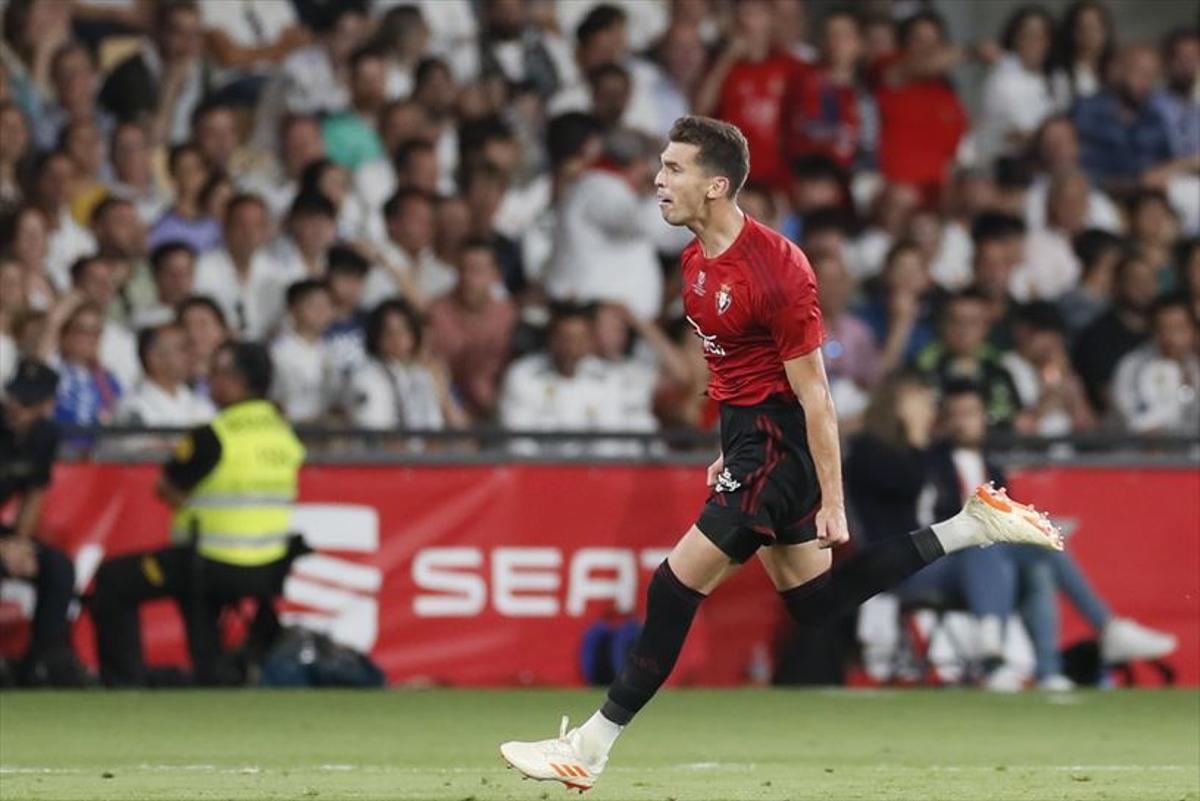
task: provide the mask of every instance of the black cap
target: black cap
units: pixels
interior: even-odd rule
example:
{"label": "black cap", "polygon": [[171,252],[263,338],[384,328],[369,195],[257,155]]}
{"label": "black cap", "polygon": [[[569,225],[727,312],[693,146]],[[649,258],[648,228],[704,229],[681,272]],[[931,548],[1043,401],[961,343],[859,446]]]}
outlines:
{"label": "black cap", "polygon": [[14,376],[5,387],[6,394],[24,406],[34,406],[55,396],[57,389],[59,377],[57,372],[43,363],[31,360],[21,360]]}

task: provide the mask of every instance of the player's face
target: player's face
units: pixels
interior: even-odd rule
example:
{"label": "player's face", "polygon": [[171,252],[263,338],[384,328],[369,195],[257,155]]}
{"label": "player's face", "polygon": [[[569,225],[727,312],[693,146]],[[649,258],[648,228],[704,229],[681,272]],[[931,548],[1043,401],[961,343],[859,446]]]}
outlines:
{"label": "player's face", "polygon": [[721,182],[727,180],[710,175],[697,161],[699,146],[676,142],[670,142],[661,155],[661,167],[655,178],[656,193],[663,218],[671,225],[686,225],[704,215],[705,200],[719,197],[724,193]]}

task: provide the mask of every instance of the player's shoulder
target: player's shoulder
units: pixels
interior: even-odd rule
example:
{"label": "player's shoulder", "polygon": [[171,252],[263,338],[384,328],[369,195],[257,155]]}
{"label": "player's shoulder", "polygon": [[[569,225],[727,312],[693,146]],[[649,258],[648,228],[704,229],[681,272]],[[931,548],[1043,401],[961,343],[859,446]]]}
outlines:
{"label": "player's shoulder", "polygon": [[762,276],[763,289],[781,288],[791,286],[803,286],[814,282],[813,272],[808,260],[801,248],[785,236],[761,223],[754,222],[755,229],[751,238],[749,249],[755,259],[765,267]]}
{"label": "player's shoulder", "polygon": [[700,253],[700,243],[698,238],[693,237],[680,254],[680,260],[681,264],[686,264]]}

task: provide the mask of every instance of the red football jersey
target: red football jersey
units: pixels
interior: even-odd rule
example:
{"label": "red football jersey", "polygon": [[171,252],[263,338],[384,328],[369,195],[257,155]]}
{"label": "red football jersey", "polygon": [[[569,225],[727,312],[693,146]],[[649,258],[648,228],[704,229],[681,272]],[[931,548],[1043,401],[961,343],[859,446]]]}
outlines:
{"label": "red football jersey", "polygon": [[737,239],[725,252],[713,259],[706,258],[696,239],[682,253],[683,301],[688,320],[702,341],[710,372],[709,395],[717,401],[741,406],[759,403],[772,395],[792,392],[782,362],[812,352],[823,343],[824,333],[814,274],[803,252],[788,239],[746,215],[745,224]]}

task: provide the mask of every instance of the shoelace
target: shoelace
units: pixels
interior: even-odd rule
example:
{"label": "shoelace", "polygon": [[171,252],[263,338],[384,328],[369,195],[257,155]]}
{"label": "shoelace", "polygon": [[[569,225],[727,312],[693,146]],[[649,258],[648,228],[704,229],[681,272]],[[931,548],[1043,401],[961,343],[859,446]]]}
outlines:
{"label": "shoelace", "polygon": [[1003,487],[998,489],[994,487],[994,482],[990,481],[987,484],[988,491],[1016,507],[1032,514],[1037,524],[1045,530],[1055,539],[1061,542],[1062,535],[1060,529],[1053,522],[1046,513],[1039,510],[1032,505],[1024,504],[1013,499],[1007,494],[1007,489]]}

